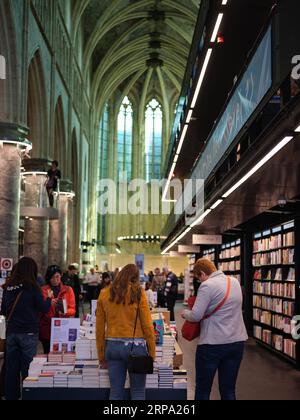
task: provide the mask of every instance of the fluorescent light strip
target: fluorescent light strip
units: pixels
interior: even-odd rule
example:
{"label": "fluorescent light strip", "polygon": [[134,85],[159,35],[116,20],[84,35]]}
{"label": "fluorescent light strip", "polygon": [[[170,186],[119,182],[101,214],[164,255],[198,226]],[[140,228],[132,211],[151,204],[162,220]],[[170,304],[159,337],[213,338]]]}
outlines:
{"label": "fluorescent light strip", "polygon": [[222,5],[227,5],[228,1],[229,0],[222,0]]}
{"label": "fluorescent light strip", "polygon": [[172,165],[168,180],[167,181],[162,197],[162,201],[166,201],[166,197],[169,186],[175,169],[176,165],[176,163],[172,163],[174,164]]}
{"label": "fluorescent light strip", "polygon": [[205,219],[207,215],[211,213],[213,211],[210,209],[206,210],[191,226],[192,228],[198,225]]}
{"label": "fluorescent light strip", "polygon": [[179,155],[180,155],[180,153],[182,149],[182,148],[186,135],[188,129],[188,125],[185,125],[183,129],[183,130],[180,140],[177,150],[176,154]]}
{"label": "fluorescent light strip", "polygon": [[176,155],[174,159],[174,163],[177,163],[179,156],[180,155]]}
{"label": "fluorescent light strip", "polygon": [[182,239],[190,232],[192,228],[190,227],[187,229],[175,240],[163,251],[162,251],[161,255],[164,255],[165,254],[175,245]]}
{"label": "fluorescent light strip", "polygon": [[295,132],[300,133],[300,126],[298,126],[295,130]]}
{"label": "fluorescent light strip", "polygon": [[211,210],[215,210],[221,203],[223,203],[224,200],[223,199],[219,199],[212,207],[211,205]]}
{"label": "fluorescent light strip", "polygon": [[212,44],[213,43],[216,41],[218,34],[222,21],[224,14],[222,13],[220,13],[217,19],[216,23],[211,40]]}
{"label": "fluorescent light strip", "polygon": [[242,178],[229,190],[223,195],[223,199],[228,197],[243,184],[262,167],[271,159],[281,150],[289,143],[293,140],[293,136],[287,136],[263,158],[260,162],[256,165]]}
{"label": "fluorescent light strip", "polygon": [[194,95],[193,100],[191,105],[191,109],[195,107],[198,96],[203,82],[207,68],[210,60],[213,49],[211,48],[209,49],[208,50],[205,59],[197,85]]}
{"label": "fluorescent light strip", "polygon": [[194,110],[192,108],[188,113],[187,120],[186,118],[186,123],[189,124],[191,120],[193,113]]}
{"label": "fluorescent light strip", "polygon": [[[194,95],[193,100],[190,108],[194,108],[201,88],[205,75],[211,56],[213,50],[211,47],[207,52],[201,72]],[[184,127],[178,147],[176,154],[179,155],[182,149],[183,143],[184,142],[188,127],[187,123]],[[170,172],[169,176],[168,181],[165,187],[162,198],[162,202],[166,200],[166,196],[176,164],[177,160],[174,167]]]}

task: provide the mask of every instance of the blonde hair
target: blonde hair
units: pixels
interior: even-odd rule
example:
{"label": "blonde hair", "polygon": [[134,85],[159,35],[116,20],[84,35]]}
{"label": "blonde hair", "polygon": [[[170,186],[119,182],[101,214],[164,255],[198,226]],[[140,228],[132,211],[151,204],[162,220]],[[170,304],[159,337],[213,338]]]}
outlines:
{"label": "blonde hair", "polygon": [[110,301],[113,302],[115,301],[118,304],[126,304],[126,299],[129,289],[130,291],[130,295],[129,304],[132,305],[139,302],[141,298],[142,293],[142,289],[140,283],[140,273],[138,268],[134,264],[129,264],[120,271],[112,285],[110,291]]}
{"label": "blonde hair", "polygon": [[193,271],[196,276],[200,275],[202,271],[203,272],[209,276],[215,272],[217,271],[217,269],[214,263],[206,258],[200,258],[196,263]]}

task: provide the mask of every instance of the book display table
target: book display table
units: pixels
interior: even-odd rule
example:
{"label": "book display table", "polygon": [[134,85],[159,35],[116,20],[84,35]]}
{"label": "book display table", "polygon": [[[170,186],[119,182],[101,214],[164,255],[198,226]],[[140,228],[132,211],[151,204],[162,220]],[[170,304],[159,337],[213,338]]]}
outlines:
{"label": "book display table", "polygon": [[[64,388],[60,389],[46,388],[28,388],[30,389],[23,388],[23,400],[28,401],[68,401],[78,400],[81,401],[90,401],[109,400],[110,389],[74,389]],[[187,389],[148,389],[146,392],[146,401],[187,401]],[[126,390],[126,396],[129,401],[130,399],[130,395],[129,390]]]}

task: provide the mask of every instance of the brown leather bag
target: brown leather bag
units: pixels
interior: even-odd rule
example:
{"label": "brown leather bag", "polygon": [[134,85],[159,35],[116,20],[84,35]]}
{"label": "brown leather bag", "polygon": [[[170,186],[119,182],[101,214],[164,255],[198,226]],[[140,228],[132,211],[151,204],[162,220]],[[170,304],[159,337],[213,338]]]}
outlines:
{"label": "brown leather bag", "polygon": [[[6,320],[6,324],[8,324],[12,317],[15,311],[17,305],[20,299],[23,292],[20,292],[17,297],[15,301],[8,317]],[[1,353],[5,353],[6,347],[6,340],[4,339],[0,339],[0,351]]]}

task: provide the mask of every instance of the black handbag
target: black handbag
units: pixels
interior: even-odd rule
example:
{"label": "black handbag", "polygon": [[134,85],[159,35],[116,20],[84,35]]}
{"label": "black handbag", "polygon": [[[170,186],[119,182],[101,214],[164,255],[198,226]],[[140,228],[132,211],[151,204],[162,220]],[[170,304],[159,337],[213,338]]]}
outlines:
{"label": "black handbag", "polygon": [[133,342],[131,348],[131,353],[128,359],[128,369],[129,373],[136,374],[141,374],[145,375],[149,374],[153,374],[154,368],[154,362],[152,357],[148,355],[146,356],[134,356],[133,353],[134,346],[135,336],[139,314],[139,306],[138,306],[134,329]]}

